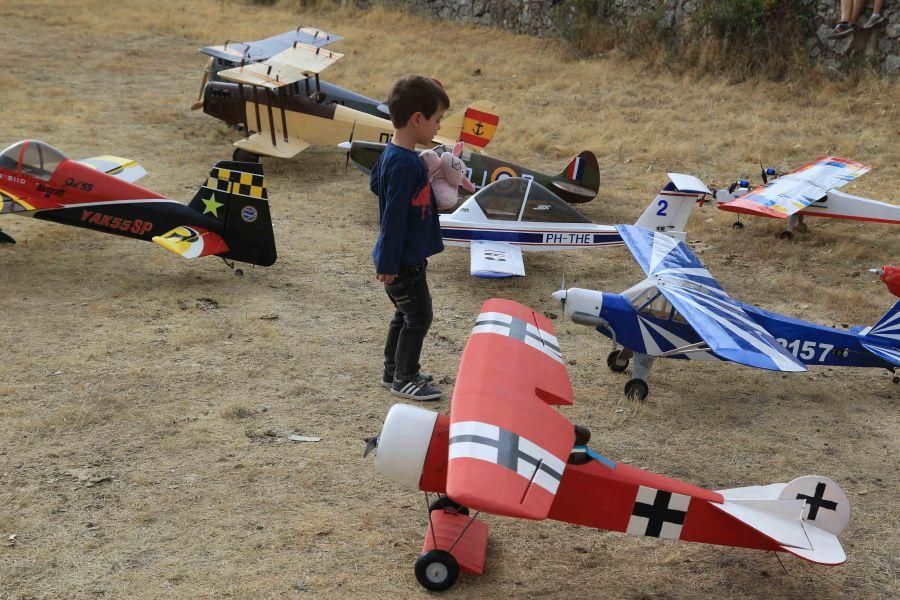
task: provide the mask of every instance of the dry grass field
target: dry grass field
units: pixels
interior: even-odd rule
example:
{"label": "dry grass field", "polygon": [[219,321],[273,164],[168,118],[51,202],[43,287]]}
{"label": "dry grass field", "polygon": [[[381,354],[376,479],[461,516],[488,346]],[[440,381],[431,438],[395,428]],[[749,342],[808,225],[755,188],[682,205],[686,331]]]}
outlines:
{"label": "dry grass field", "polygon": [[[149,244],[12,216],[0,223],[20,243],[0,248],[0,349],[0,598],[384,598],[424,596],[411,571],[426,524],[421,496],[382,478],[361,454],[363,437],[377,433],[393,398],[375,383],[390,305],[373,277],[369,252],[377,230],[377,208],[364,179],[335,148],[313,148],[291,161],[264,160],[279,253],[278,263],[236,277],[218,260],[185,261]],[[151,172],[142,185],[187,202],[215,161],[230,157],[235,133],[201,112],[190,112],[205,61],[196,48],[228,39],[256,39],[308,23],[346,36],[335,48],[347,54],[324,78],[379,98],[400,75],[416,71],[443,79],[456,108],[480,97],[497,101],[503,118],[490,152],[554,171],[584,147],[598,154],[603,175],[600,196],[580,209],[598,223],[632,222],[672,171],[692,173],[712,184],[755,173],[757,158],[787,168],[830,152],[870,163],[876,168],[847,190],[896,202],[900,162],[898,86],[865,78],[853,85],[820,81],[738,84],[672,75],[611,54],[592,61],[573,61],[565,46],[549,41],[384,12],[312,9],[285,2],[268,9],[218,0],[27,1],[0,3],[0,145],[28,137],[45,140],[74,158],[109,153],[136,159]],[[548,522],[535,523],[488,517],[492,530],[486,576],[463,579],[447,598],[561,597],[612,598],[896,598],[900,573],[900,390],[884,371],[820,369],[784,377],[725,363],[658,362],[646,404],[629,403],[621,394],[625,379],[604,366],[609,343],[587,328],[559,319],[556,324],[578,402],[564,414],[592,427],[597,451],[713,489],[789,480],[804,473],[830,475],[846,489],[853,504],[851,522],[842,539],[850,560],[840,568],[827,568],[753,551],[647,540]],[[826,324],[873,324],[894,300],[866,269],[900,259],[898,227],[813,220],[809,233],[787,243],[776,238],[782,224],[755,218],[740,235],[731,231],[732,217],[706,206],[692,216],[688,235],[715,276],[737,298]],[[618,291],[640,280],[640,270],[623,249],[526,256],[527,279],[488,282],[469,277],[467,250],[449,249],[431,261],[436,318],[424,352],[426,367],[440,377],[453,376],[474,317],[484,299],[500,295],[558,315],[551,297],[563,274],[570,285]],[[319,444],[287,441],[293,432],[323,437]]]}

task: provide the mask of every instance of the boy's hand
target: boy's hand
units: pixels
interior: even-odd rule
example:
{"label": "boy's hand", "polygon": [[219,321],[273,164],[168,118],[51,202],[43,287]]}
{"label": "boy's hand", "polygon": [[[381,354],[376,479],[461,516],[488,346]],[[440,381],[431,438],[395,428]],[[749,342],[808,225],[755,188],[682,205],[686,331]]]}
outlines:
{"label": "boy's hand", "polygon": [[395,274],[387,274],[378,273],[376,276],[376,280],[385,284],[389,285],[393,283],[398,276]]}

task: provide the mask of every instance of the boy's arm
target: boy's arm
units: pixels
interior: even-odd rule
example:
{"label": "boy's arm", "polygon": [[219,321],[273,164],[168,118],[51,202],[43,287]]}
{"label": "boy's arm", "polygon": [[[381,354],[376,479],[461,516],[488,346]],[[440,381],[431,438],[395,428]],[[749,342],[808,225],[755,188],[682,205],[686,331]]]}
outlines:
{"label": "boy's arm", "polygon": [[405,236],[410,203],[414,195],[417,181],[414,176],[415,172],[407,168],[400,167],[388,171],[382,179],[385,186],[383,193],[385,205],[381,221],[382,238],[381,251],[376,260],[376,274],[395,275],[399,273],[401,254]]}

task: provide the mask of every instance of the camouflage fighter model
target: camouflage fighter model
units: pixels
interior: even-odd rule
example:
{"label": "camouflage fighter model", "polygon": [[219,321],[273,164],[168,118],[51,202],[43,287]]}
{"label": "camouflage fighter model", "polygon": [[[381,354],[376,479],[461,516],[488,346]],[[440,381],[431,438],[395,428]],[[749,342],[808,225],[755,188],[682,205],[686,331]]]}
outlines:
{"label": "camouflage fighter model", "polygon": [[[40,141],[24,139],[0,152],[0,214],[12,213],[156,243],[166,249],[189,259],[212,255],[221,256],[229,266],[228,259],[263,266],[272,265],[277,258],[262,167],[258,164],[223,161],[217,163],[188,206],[133,184],[147,172],[133,161],[111,156],[103,156],[77,161],[66,158],[61,152]],[[0,232],[0,242],[15,243],[10,236]]]}
{"label": "camouflage fighter model", "polygon": [[[468,169],[467,177],[474,185],[477,190],[500,179],[511,177],[521,177],[533,180],[552,191],[561,198],[571,204],[588,202],[596,197],[599,186],[599,164],[594,154],[586,150],[573,157],[564,169],[557,175],[549,175],[488,155],[464,150],[461,157]],[[360,141],[338,144],[342,149],[347,150],[349,159],[363,173],[370,174],[372,168],[385,148],[385,143]],[[433,149],[439,155],[452,149],[444,145],[440,145]]]}

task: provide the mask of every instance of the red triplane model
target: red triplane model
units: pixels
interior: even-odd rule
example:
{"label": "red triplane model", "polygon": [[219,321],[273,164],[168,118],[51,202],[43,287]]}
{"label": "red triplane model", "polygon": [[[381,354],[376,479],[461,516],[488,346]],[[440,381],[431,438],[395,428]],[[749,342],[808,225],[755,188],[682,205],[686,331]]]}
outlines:
{"label": "red triplane model", "polygon": [[[258,164],[218,161],[188,206],[133,184],[147,172],[133,161],[111,156],[103,156],[82,160],[72,160],[45,143],[26,139],[0,151],[0,214],[11,213],[157,243],[164,248],[187,258],[195,258],[210,255],[267,267],[276,261],[276,251],[262,167]],[[0,231],[0,242],[14,243],[13,238]]]}
{"label": "red triplane model", "polygon": [[460,572],[483,574],[489,526],[468,511],[537,520],[550,519],[636,535],[789,553],[815,563],[837,565],[847,559],[837,537],[849,522],[849,503],[839,485],[825,477],[805,476],[786,483],[711,491],[602,457],[586,445],[591,433],[584,427],[574,426],[552,406],[572,404],[573,392],[550,320],[515,302],[493,298],[484,304],[461,360],[449,417],[401,403],[391,407],[379,437],[368,441],[367,452],[376,449],[375,467],[384,475],[399,482],[439,496],[429,507],[429,522],[423,549],[414,567],[419,584],[432,591],[446,590],[454,584]]}

